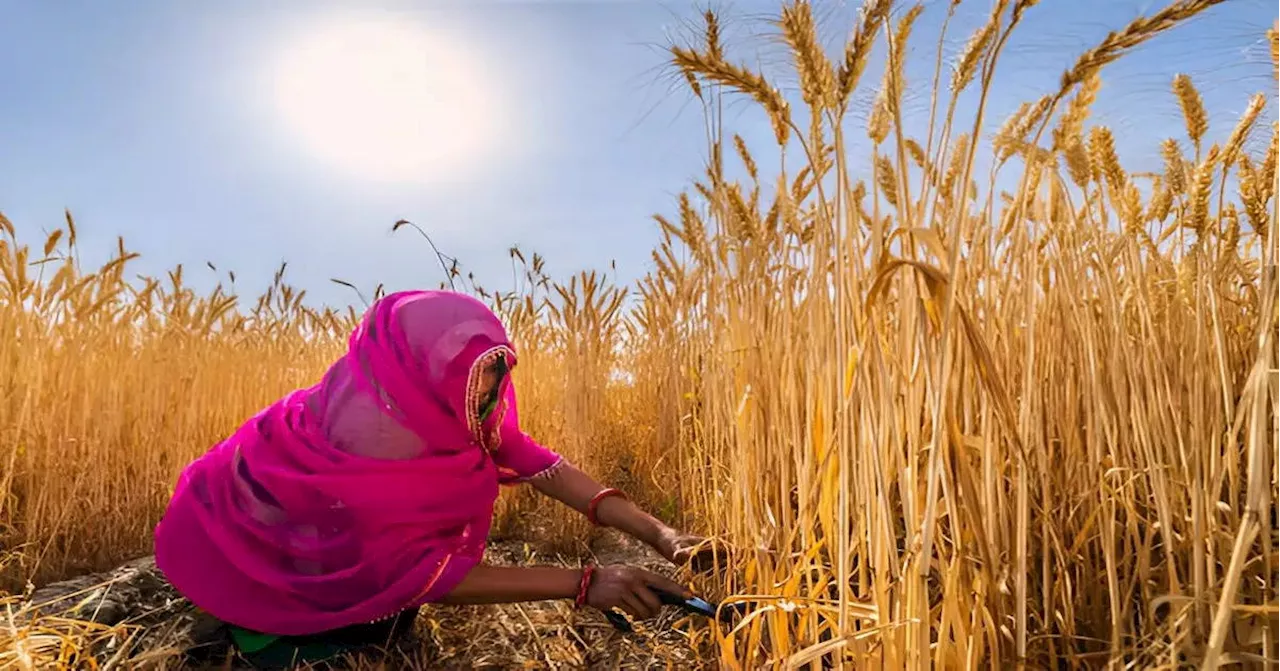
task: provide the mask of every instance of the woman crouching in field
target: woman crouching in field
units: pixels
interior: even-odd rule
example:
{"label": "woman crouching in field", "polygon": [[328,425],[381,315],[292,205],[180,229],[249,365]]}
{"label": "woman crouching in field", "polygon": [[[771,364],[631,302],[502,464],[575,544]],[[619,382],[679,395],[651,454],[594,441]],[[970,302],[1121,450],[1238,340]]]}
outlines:
{"label": "woman crouching in field", "polygon": [[480,301],[454,292],[416,291],[387,295],[371,308],[350,339],[349,349],[315,386],[295,391],[262,411],[184,470],[156,534],[156,564],[177,589],[203,611],[227,624],[238,651],[263,665],[322,659],[399,637],[424,603],[475,604],[564,599],[602,609],[617,608],[644,619],[660,608],[654,588],[687,595],[687,589],[661,576],[625,565],[582,569],[486,566],[481,561],[500,484],[526,483],[588,516],[593,523],[614,527],[652,546],[671,562],[684,561],[700,539],[679,533],[632,505],[621,493],[604,487],[520,430],[514,389],[508,374],[517,358],[500,320]]}

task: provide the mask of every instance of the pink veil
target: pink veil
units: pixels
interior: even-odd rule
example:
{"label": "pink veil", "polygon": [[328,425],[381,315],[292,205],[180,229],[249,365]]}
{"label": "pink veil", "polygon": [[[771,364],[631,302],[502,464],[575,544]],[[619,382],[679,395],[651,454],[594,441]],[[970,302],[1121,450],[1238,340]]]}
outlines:
{"label": "pink veil", "polygon": [[266,408],[186,468],[156,532],[157,566],[183,595],[215,617],[245,628],[273,634],[307,634],[378,619],[446,595],[481,560],[499,485],[549,474],[564,461],[520,431],[514,386],[504,379],[498,405],[483,424],[478,421],[479,396],[475,391],[480,369],[498,355],[515,365],[515,352],[500,321],[483,303],[462,294],[437,290],[394,293],[377,301],[351,336],[347,354],[335,362],[318,385],[294,392]]}

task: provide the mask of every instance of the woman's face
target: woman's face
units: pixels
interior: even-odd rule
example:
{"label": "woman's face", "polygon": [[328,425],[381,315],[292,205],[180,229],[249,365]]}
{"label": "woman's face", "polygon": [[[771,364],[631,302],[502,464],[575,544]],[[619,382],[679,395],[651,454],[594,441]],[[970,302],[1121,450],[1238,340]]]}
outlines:
{"label": "woman's face", "polygon": [[498,358],[481,370],[480,381],[480,391],[482,399],[481,408],[482,417],[497,403],[501,383],[508,371],[507,362],[502,358]]}

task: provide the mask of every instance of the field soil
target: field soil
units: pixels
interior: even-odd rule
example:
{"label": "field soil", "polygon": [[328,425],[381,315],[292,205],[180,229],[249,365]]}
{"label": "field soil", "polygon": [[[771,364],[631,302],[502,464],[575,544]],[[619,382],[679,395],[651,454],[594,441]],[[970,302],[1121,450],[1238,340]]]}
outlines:
{"label": "field soil", "polygon": [[[124,564],[111,571],[79,577],[37,588],[0,618],[14,641],[14,652],[0,654],[0,668],[27,668],[250,669],[230,656],[216,622],[200,613],[171,587],[156,568],[152,557],[145,557]],[[336,668],[369,669],[483,668],[488,669],[602,669],[711,668],[688,646],[688,626],[706,627],[705,622],[691,623],[670,608],[652,621],[635,623],[635,633],[621,634],[592,609],[577,611],[564,601],[507,605],[466,607],[434,606],[424,608],[410,641],[393,651],[371,653],[345,662]],[[591,553],[599,563],[628,563],[671,575],[672,567],[645,546],[609,531],[592,542]],[[536,541],[500,540],[490,544],[486,556],[491,563],[506,565],[579,565],[579,559],[544,554]]]}

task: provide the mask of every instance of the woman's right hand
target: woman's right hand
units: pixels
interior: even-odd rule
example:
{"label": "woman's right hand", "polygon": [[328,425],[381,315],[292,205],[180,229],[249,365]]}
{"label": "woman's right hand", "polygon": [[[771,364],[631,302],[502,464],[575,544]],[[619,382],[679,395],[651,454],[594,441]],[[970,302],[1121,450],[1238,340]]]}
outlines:
{"label": "woman's right hand", "polygon": [[687,598],[693,596],[689,590],[676,582],[650,571],[626,565],[599,566],[594,572],[587,591],[586,604],[604,612],[617,607],[637,619],[647,619],[657,615],[662,606],[654,588]]}

